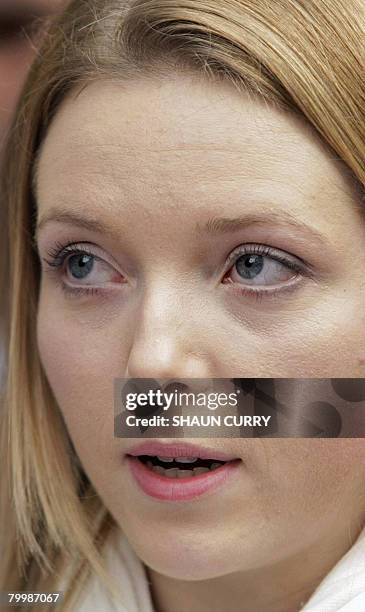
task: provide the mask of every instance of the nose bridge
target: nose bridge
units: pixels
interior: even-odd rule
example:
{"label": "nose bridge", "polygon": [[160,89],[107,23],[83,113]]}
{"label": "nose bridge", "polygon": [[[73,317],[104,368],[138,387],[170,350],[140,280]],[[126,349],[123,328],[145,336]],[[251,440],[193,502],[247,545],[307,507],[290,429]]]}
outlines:
{"label": "nose bridge", "polygon": [[176,284],[166,283],[162,286],[150,286],[146,288],[138,306],[136,313],[127,367],[127,377],[136,377],[162,379],[204,377],[209,377],[209,369],[207,349],[203,344],[196,315],[196,306],[192,291],[187,288],[183,289]]}

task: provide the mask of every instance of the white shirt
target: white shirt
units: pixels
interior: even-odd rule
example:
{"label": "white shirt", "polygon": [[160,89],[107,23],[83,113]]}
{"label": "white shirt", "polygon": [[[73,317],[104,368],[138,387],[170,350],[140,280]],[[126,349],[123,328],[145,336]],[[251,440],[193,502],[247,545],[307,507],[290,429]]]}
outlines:
{"label": "white shirt", "polygon": [[[143,565],[131,547],[124,534],[111,539],[107,554],[107,561],[110,572],[121,586],[121,600],[117,602],[112,602],[103,586],[96,577],[92,577],[85,591],[85,595],[78,607],[78,612],[89,612],[100,609],[104,612],[154,612],[146,573]],[[365,527],[353,546],[338,562],[322,581],[306,604],[301,608],[301,612],[365,612]]]}
{"label": "white shirt", "polygon": [[131,547],[124,534],[115,534],[108,543],[107,556],[107,565],[110,575],[114,577],[121,590],[120,601],[112,601],[105,587],[96,576],[92,576],[84,590],[85,596],[77,607],[77,612],[154,612],[145,568]]}
{"label": "white shirt", "polygon": [[340,559],[331,571],[327,574],[302,610],[302,612],[365,612],[365,527],[350,550]]}

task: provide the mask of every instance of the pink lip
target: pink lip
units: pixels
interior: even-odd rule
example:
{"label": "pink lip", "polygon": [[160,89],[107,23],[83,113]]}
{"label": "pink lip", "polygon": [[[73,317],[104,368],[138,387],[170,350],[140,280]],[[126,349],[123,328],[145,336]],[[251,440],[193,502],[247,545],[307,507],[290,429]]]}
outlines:
{"label": "pink lip", "polygon": [[[208,491],[212,491],[225,483],[235,473],[241,461],[227,454],[185,443],[163,444],[155,442],[145,442],[131,450],[127,455],[128,464],[134,479],[141,489],[148,495],[156,499],[167,501],[187,501],[198,497]],[[152,471],[137,458],[140,455],[146,455],[172,457],[192,456],[204,459],[215,459],[229,462],[212,471],[186,478],[169,478]]]}
{"label": "pink lip", "polygon": [[231,461],[238,458],[234,456],[211,448],[201,447],[186,442],[162,443],[154,441],[146,441],[133,447],[125,454],[137,457],[135,456],[145,455],[171,457],[196,457],[202,459],[213,459],[223,461]]}

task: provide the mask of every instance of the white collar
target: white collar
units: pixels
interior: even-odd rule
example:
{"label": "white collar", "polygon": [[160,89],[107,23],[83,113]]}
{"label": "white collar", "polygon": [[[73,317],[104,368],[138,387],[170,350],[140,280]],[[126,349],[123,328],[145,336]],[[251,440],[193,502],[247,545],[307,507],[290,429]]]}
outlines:
{"label": "white collar", "polygon": [[142,563],[123,534],[118,530],[113,530],[109,536],[106,548],[106,563],[109,575],[113,577],[120,590],[120,595],[117,601],[111,598],[101,580],[93,574],[83,589],[77,607],[78,612],[89,612],[95,610],[105,612],[154,612],[146,571]]}
{"label": "white collar", "polygon": [[364,528],[353,545],[349,550],[336,564],[319,585],[301,612],[361,612],[365,611],[365,528]]}

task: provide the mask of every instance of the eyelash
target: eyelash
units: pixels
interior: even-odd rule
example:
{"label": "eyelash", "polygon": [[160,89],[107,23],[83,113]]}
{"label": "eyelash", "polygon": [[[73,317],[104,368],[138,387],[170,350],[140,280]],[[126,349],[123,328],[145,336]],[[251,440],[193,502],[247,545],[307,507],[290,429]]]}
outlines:
{"label": "eyelash", "polygon": [[[301,264],[297,263],[283,253],[267,245],[246,244],[233,251],[228,257],[225,264],[228,273],[241,256],[248,254],[256,254],[269,257],[274,260],[282,264],[303,276],[312,276],[309,267],[302,259]],[[101,261],[101,259],[86,247],[79,248],[82,242],[63,244],[57,241],[54,246],[47,251],[47,254],[50,259],[42,258],[47,265],[56,272],[62,267],[68,256],[76,255],[82,253]],[[241,286],[233,288],[240,295],[248,295],[258,300],[268,295],[272,296],[285,291],[290,291],[296,287],[292,285],[271,289],[257,289]],[[61,287],[65,294],[76,297],[84,295],[97,295],[106,290],[94,287],[71,287],[61,280]]]}
{"label": "eyelash", "polygon": [[[58,273],[59,269],[62,267],[68,256],[76,255],[81,253],[92,257],[96,260],[102,260],[90,250],[85,247],[80,248],[79,245],[83,244],[82,242],[63,244],[57,241],[54,246],[47,251],[47,255],[51,259],[43,258],[43,261],[49,266],[51,271]],[[61,280],[61,288],[66,295],[76,297],[84,295],[99,295],[101,290],[99,288],[91,287],[71,287]]]}
{"label": "eyelash", "polygon": [[[269,257],[273,260],[277,261],[298,274],[309,277],[313,276],[309,266],[302,260],[296,258],[301,264],[297,263],[291,257],[283,255],[283,251],[279,251],[267,245],[260,244],[248,243],[233,251],[228,257],[226,263],[228,273],[241,256],[248,254],[256,254]],[[296,288],[293,283],[288,285],[270,289],[256,289],[252,287],[244,286],[237,286],[233,290],[240,295],[247,295],[259,301],[268,296],[274,296],[279,293],[290,292]]]}

